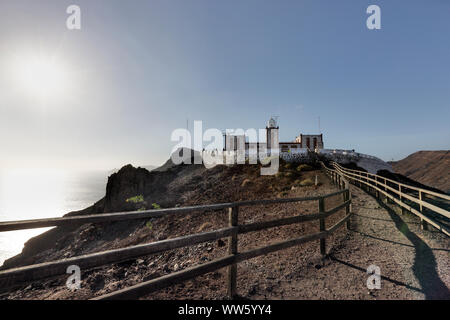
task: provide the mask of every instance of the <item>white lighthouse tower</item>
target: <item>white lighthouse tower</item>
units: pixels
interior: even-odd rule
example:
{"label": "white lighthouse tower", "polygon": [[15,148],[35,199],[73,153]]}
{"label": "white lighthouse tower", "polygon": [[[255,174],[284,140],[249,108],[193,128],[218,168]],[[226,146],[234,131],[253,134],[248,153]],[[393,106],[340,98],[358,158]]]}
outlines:
{"label": "white lighthouse tower", "polygon": [[274,148],[277,149],[279,148],[279,128],[276,121],[273,116],[271,117],[267,124],[266,131],[267,145],[267,149],[270,150]]}

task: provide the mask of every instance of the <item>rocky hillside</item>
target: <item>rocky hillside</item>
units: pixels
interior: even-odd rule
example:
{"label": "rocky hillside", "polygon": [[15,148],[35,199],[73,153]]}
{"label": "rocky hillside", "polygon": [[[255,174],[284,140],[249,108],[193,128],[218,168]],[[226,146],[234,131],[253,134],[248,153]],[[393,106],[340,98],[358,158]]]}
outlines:
{"label": "rocky hillside", "polygon": [[[109,177],[105,197],[89,208],[68,215],[79,215],[206,204],[246,200],[291,197],[306,197],[334,192],[336,188],[324,174],[313,165],[281,163],[279,172],[273,176],[260,176],[260,165],[217,166],[208,170],[202,165],[174,165],[169,160],[164,166],[152,171],[127,165]],[[206,212],[195,212],[185,215],[167,215],[156,218],[68,227],[56,227],[28,241],[21,254],[6,261],[3,268],[8,268],[57,260],[97,252],[159,241],[184,235],[215,230],[227,226],[227,216],[224,210]],[[335,274],[350,274],[344,264],[338,264],[330,259],[323,259],[318,249],[318,243],[314,241],[265,256],[258,257],[239,264],[239,294],[246,299],[288,298],[317,299],[366,299],[375,297],[367,294],[365,273],[357,271],[353,278],[339,276],[335,279]],[[70,291],[66,286],[67,275],[45,279],[14,288],[0,288],[0,299],[88,299],[223,257],[227,254],[227,238],[154,254],[89,270],[82,270],[82,283],[80,290]],[[222,269],[148,295],[142,299],[226,299],[226,270]],[[304,214],[312,214],[318,211],[316,200],[303,202],[241,207],[239,211],[239,222],[245,224]],[[285,226],[239,235],[239,250],[244,251],[297,236],[318,232],[320,227],[316,220],[303,223]],[[346,248],[341,259],[353,254],[351,261],[359,265],[367,265],[373,258],[386,251],[383,247],[376,252],[364,239],[355,240],[351,246],[346,246],[350,236],[345,228],[341,228],[327,239],[327,250],[332,254]],[[376,210],[381,209],[375,202],[369,205],[362,192],[352,198],[365,209]],[[331,209],[342,201],[342,196],[326,198],[325,210]],[[379,298],[409,298],[390,288]],[[342,210],[327,219],[327,227],[332,225],[344,216],[346,210]],[[374,221],[386,221],[385,215],[382,219],[368,219],[368,230],[372,231]],[[386,258],[390,261],[391,255],[387,253]],[[342,282],[336,287],[336,279]],[[318,185],[313,184],[317,177]]]}
{"label": "rocky hillside", "polygon": [[[69,214],[76,215],[205,204],[256,199],[287,197],[329,193],[336,189],[330,185],[328,179],[316,168],[305,165],[301,166],[283,163],[280,172],[274,176],[261,176],[259,165],[218,166],[208,170],[202,165],[166,165],[164,169],[151,171],[127,165],[109,177],[105,197],[87,209]],[[6,261],[1,269],[50,261],[101,251],[157,241],[184,235],[218,229],[227,225],[227,215],[221,210],[216,212],[201,212],[180,216],[170,215],[157,218],[117,222],[106,224],[89,224],[78,227],[56,227],[28,241],[21,254]],[[34,283],[18,290],[0,293],[0,298],[13,299],[86,299],[166,274],[225,255],[226,251],[226,239],[146,257],[133,261],[107,266],[96,271],[83,271],[83,289],[72,293],[65,288],[65,276]],[[244,235],[241,242],[244,247],[252,247],[276,240],[288,239],[293,234],[306,233],[317,231],[317,223],[312,222],[296,226],[291,226],[277,229],[272,232],[260,232]],[[243,208],[239,219],[248,222],[299,214],[300,203]],[[223,298],[223,294],[210,289],[214,282],[222,283],[224,275],[221,273],[215,273],[209,276],[211,284],[208,289],[190,291],[189,287],[182,294],[192,298]],[[301,203],[301,212],[307,213],[317,212],[317,202]],[[312,244],[309,250],[317,255],[317,247]],[[317,174],[319,181],[319,186],[313,185]],[[247,276],[252,277],[253,269],[249,268]],[[338,203],[331,199],[330,206]],[[170,298],[162,293],[161,298]]]}
{"label": "rocky hillside", "polygon": [[446,150],[441,151],[421,151],[414,153],[399,161],[391,162],[391,164],[395,172],[417,181],[423,184],[448,192],[450,191],[450,151]]}

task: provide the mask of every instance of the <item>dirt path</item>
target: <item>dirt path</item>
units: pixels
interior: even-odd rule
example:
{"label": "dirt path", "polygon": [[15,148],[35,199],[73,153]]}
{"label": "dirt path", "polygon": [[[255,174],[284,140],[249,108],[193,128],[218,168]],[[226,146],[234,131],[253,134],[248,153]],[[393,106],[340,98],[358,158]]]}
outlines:
{"label": "dirt path", "polygon": [[[317,261],[278,281],[277,289],[260,298],[305,299],[450,299],[450,242],[448,238],[437,231],[421,231],[418,219],[411,214],[398,214],[391,208],[355,186],[351,186],[354,215],[351,222],[351,229],[344,238],[338,239],[329,249],[329,257],[322,261]],[[381,268],[381,290],[368,290],[366,284],[368,276],[366,270],[372,264]]]}
{"label": "dirt path", "polygon": [[[449,238],[436,230],[424,231],[420,229],[419,219],[415,215],[408,213],[402,214],[400,209],[395,206],[387,205],[355,187],[353,191],[357,197],[355,201],[357,211],[354,233],[369,239],[386,253],[384,257],[379,259],[381,264],[392,254],[391,262],[402,272],[398,275],[386,265],[386,270],[383,274],[394,284],[396,279],[401,281],[397,286],[403,286],[406,290],[404,298],[429,299],[450,299],[450,242]],[[375,209],[366,209],[371,208],[375,205]]]}

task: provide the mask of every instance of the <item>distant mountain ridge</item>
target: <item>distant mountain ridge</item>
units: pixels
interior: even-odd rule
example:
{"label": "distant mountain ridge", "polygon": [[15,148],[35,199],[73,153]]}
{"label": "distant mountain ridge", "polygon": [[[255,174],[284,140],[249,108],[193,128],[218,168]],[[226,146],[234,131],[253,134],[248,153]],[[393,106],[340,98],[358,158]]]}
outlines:
{"label": "distant mountain ridge", "polygon": [[389,162],[393,166],[394,171],[417,181],[421,183],[441,190],[448,193],[450,192],[450,150],[441,150],[437,151],[418,151],[401,160]]}
{"label": "distant mountain ridge", "polygon": [[[145,166],[141,166],[141,168],[143,168],[149,171],[151,171],[159,167],[157,166],[152,165],[149,165]],[[113,169],[108,171],[108,176],[113,174],[119,171],[121,169],[115,168]]]}

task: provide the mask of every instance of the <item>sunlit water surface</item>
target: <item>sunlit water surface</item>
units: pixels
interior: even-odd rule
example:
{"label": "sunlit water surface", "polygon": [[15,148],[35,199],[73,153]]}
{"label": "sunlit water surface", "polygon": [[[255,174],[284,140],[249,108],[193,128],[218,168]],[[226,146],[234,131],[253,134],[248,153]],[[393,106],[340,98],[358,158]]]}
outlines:
{"label": "sunlit water surface", "polygon": [[[104,196],[108,173],[99,171],[93,172],[79,172],[55,170],[27,169],[0,170],[0,221],[20,220],[53,217],[59,217],[71,211],[83,209],[91,205]],[[0,266],[7,259],[21,252],[25,241],[51,228],[41,228],[17,231],[0,232]]]}

